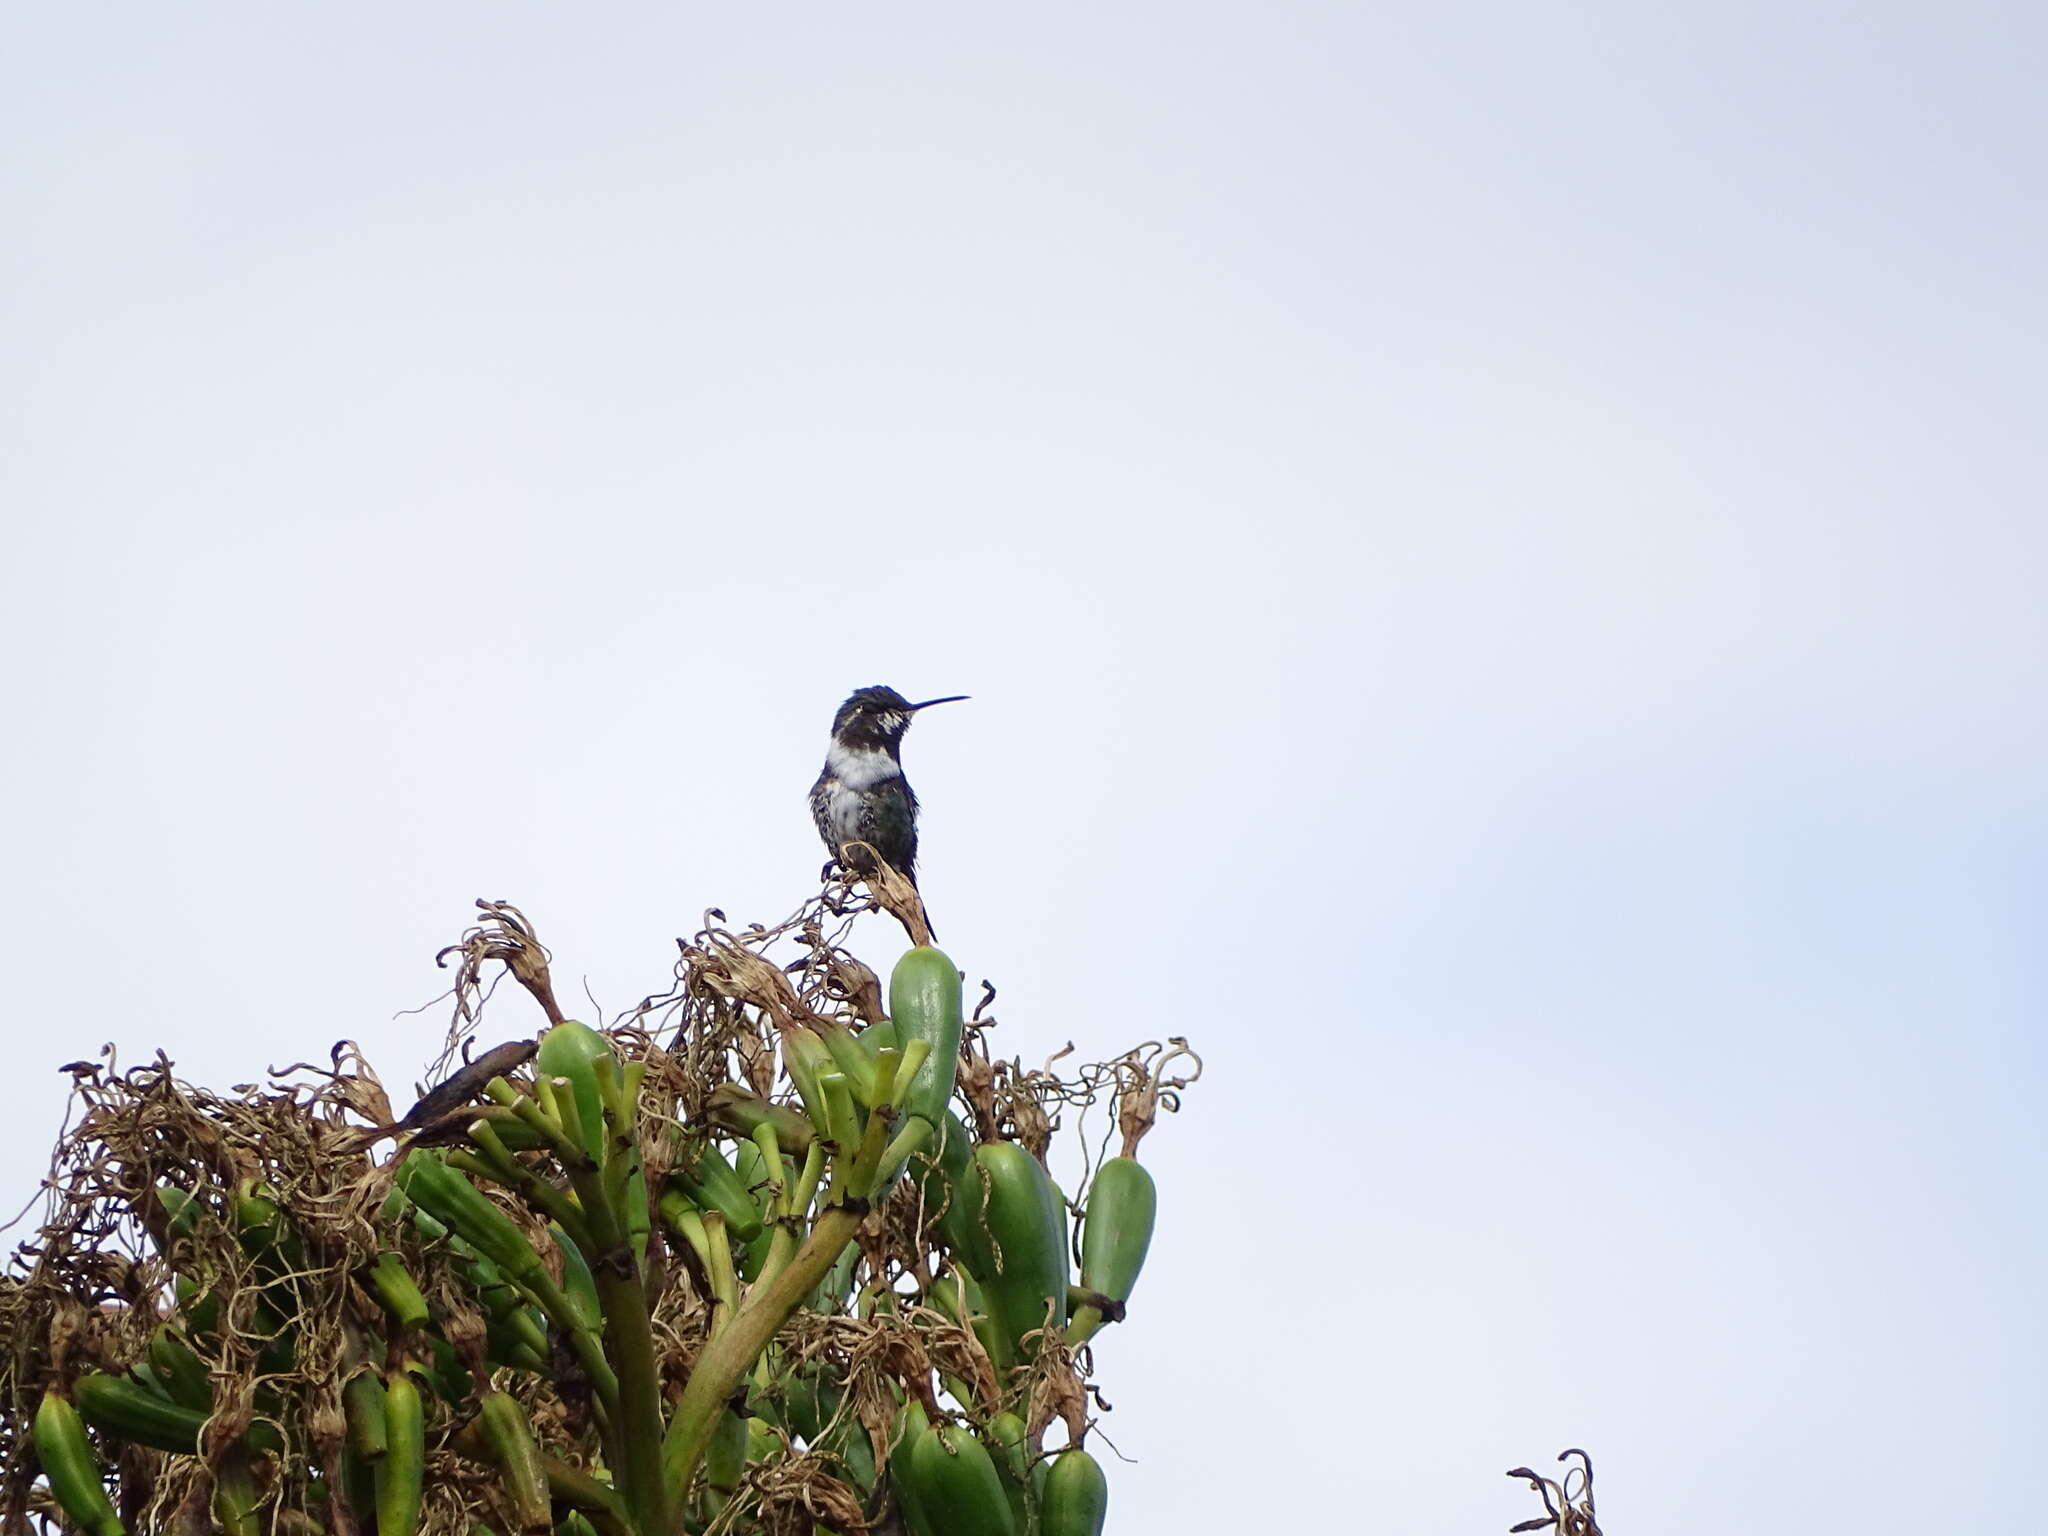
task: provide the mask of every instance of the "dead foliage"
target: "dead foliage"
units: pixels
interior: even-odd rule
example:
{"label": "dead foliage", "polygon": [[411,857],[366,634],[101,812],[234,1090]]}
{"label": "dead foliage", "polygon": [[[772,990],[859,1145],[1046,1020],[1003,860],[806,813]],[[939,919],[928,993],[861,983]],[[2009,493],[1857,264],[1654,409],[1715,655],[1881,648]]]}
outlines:
{"label": "dead foliage", "polygon": [[[455,971],[451,1024],[435,1087],[399,1115],[387,1087],[352,1041],[223,1092],[184,1081],[164,1056],[124,1067],[113,1052],[71,1066],[74,1099],[47,1175],[40,1226],[0,1276],[0,1534],[58,1525],[39,1477],[28,1427],[46,1385],[70,1386],[83,1372],[148,1376],[153,1342],[166,1333],[202,1358],[215,1405],[194,1455],[95,1440],[131,1532],[203,1531],[216,1478],[253,1474],[265,1536],[355,1536],[343,1486],[343,1386],[354,1372],[412,1362],[429,1385],[427,1536],[466,1536],[473,1523],[516,1529],[498,1473],[466,1452],[462,1433],[489,1387],[518,1397],[546,1454],[586,1469],[594,1460],[592,1391],[559,1339],[540,1371],[492,1364],[502,1328],[470,1258],[389,1204],[395,1167],[408,1146],[460,1143],[494,1077],[528,1092],[534,1036],[561,1017],[544,947],[527,915],[507,902],[478,902],[483,916],[438,957]],[[985,1421],[1003,1406],[1027,1414],[1034,1439],[1055,1420],[1077,1442],[1091,1425],[1082,1360],[1056,1342],[1004,1381],[975,1336],[930,1301],[950,1277],[913,1179],[867,1216],[847,1295],[798,1311],[773,1345],[761,1405],[806,1374],[835,1383],[832,1411],[809,1435],[782,1438],[705,1528],[742,1533],[864,1532],[891,1519],[885,1499],[860,1495],[858,1471],[886,1464],[894,1417],[906,1393],[936,1415]],[[779,1032],[823,1021],[859,1031],[884,1016],[878,973],[843,947],[854,917],[880,905],[925,932],[915,890],[883,879],[871,895],[841,880],[779,924],[736,927],[714,910],[679,947],[672,983],[608,1027],[620,1060],[640,1064],[641,1155],[651,1192],[711,1141],[733,1139],[717,1108],[736,1094],[789,1103],[777,1066]],[[1068,1077],[990,1056],[986,999],[964,1041],[961,1083],[981,1135],[1020,1140],[1042,1159],[1063,1118],[1103,1101],[1144,1123],[1190,1078],[1161,1078],[1173,1051],[1153,1046]],[[661,1389],[674,1401],[704,1345],[714,1309],[700,1268],[656,1237],[647,1266]],[[384,1255],[395,1255],[428,1299],[430,1323],[403,1328],[379,1301],[368,1275]],[[494,1184],[484,1186],[562,1278],[544,1217]],[[491,991],[509,974],[539,1007],[516,1026],[498,1024]],[[268,1449],[252,1456],[242,1436],[253,1424],[271,1425]],[[487,1013],[502,1043],[478,1048]]]}
{"label": "dead foliage", "polygon": [[1573,1447],[1559,1454],[1558,1461],[1571,1463],[1560,1479],[1544,1478],[1527,1467],[1511,1469],[1506,1476],[1526,1480],[1543,1499],[1546,1515],[1510,1526],[1511,1534],[1550,1530],[1558,1536],[1603,1536],[1596,1519],[1593,1492],[1593,1468],[1588,1452]]}

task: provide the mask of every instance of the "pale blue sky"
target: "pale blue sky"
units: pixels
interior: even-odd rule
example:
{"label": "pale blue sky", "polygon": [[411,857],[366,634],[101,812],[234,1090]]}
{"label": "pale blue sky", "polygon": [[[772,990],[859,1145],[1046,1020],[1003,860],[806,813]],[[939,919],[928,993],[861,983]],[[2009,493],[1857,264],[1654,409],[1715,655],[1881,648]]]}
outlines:
{"label": "pale blue sky", "polygon": [[9,1206],[27,1198],[62,1106],[55,1066],[109,1041],[220,1085],[356,1036],[400,1083],[438,1047],[433,957],[480,895],[519,901],[607,1014],[658,988],[702,907],[773,920],[805,893],[821,858],[802,803],[834,704],[857,684],[975,696],[918,724],[906,756],[927,806],[926,887],[954,958],[1002,987],[1002,1036],[1024,1057],[1191,1034],[1210,1076],[1148,1146],[1164,1187],[1161,1237],[1130,1322],[1102,1342],[1117,1536],[1304,1523],[1496,1532],[1534,1509],[1500,1471],[1588,1445],[1615,1532],[2016,1530],[2035,1519],[2044,1389],[2043,669],[2046,23],[2022,6],[1257,6],[730,8],[16,7],[1,52],[1,644],[15,745],[2,766],[16,1052],[0,1093]]}

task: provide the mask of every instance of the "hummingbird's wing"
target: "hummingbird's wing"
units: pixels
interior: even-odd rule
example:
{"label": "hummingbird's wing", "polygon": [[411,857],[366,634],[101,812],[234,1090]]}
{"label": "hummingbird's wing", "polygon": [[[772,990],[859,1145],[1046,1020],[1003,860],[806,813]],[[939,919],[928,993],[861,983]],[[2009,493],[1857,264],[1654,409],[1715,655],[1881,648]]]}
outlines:
{"label": "hummingbird's wing", "polygon": [[832,854],[856,874],[869,871],[864,849],[849,852],[846,845],[857,842],[873,846],[889,864],[914,882],[917,841],[915,822],[918,802],[907,781],[899,774],[891,774],[857,789],[828,769],[812,788],[811,805],[818,832]]}
{"label": "hummingbird's wing", "polygon": [[889,863],[914,884],[917,849],[916,821],[918,802],[906,779],[896,776],[874,786],[865,795],[861,820],[865,830],[861,840],[871,843]]}

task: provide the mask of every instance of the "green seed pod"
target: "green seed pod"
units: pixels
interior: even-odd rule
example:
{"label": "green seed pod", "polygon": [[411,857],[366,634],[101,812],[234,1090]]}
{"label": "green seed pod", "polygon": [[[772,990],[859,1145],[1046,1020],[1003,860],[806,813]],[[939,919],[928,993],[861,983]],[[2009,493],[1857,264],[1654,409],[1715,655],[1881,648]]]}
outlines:
{"label": "green seed pod", "polygon": [[407,1371],[403,1367],[392,1372],[386,1382],[385,1403],[387,1450],[374,1466],[378,1536],[416,1536],[422,1504],[425,1439],[424,1408],[421,1396]]}
{"label": "green seed pod", "polygon": [[371,1462],[365,1460],[346,1442],[342,1448],[340,1488],[351,1510],[355,1512],[362,1527],[368,1528],[375,1511],[375,1480]]}
{"label": "green seed pod", "polygon": [[[1132,1158],[1118,1156],[1102,1163],[1090,1188],[1082,1229],[1082,1286],[1119,1302],[1127,1300],[1142,1268],[1154,1228],[1156,1213],[1156,1186],[1149,1172]],[[1101,1327],[1102,1313],[1090,1305],[1077,1311],[1067,1337],[1075,1345],[1084,1342]]]}
{"label": "green seed pod", "polygon": [[515,1279],[524,1281],[541,1269],[539,1257],[510,1216],[481,1193],[468,1179],[425,1149],[410,1151],[397,1176],[397,1182],[421,1209],[458,1235]]}
{"label": "green seed pod", "polygon": [[931,1051],[914,1076],[903,1104],[905,1115],[923,1118],[937,1128],[953,1091],[963,1024],[960,974],[952,961],[935,947],[913,948],[898,962],[890,981],[890,1012],[899,1043],[906,1046],[913,1040],[925,1040]]}
{"label": "green seed pod", "polygon": [[[455,1272],[474,1293],[486,1313],[492,1360],[529,1369],[546,1369],[532,1360],[545,1361],[550,1351],[542,1314],[527,1303],[524,1293],[506,1279],[503,1271],[424,1212],[415,1211],[415,1222],[423,1233],[446,1242],[453,1256]],[[563,1250],[565,1270],[572,1284],[580,1285],[589,1270],[583,1265],[583,1276],[576,1275],[569,1265],[582,1263],[580,1253],[571,1245]],[[585,1295],[565,1297],[574,1315],[582,1322],[594,1296],[594,1281]]]}
{"label": "green seed pod", "polygon": [[606,1135],[602,1109],[603,1102],[596,1076],[598,1058],[616,1059],[608,1038],[578,1021],[568,1020],[555,1025],[542,1037],[536,1056],[536,1070],[548,1079],[568,1079],[580,1141],[596,1162],[603,1164],[606,1148]]}
{"label": "green seed pod", "polygon": [[603,1311],[593,1274],[582,1252],[560,1227],[550,1225],[549,1234],[562,1260],[563,1276],[562,1289],[578,1321],[594,1332],[604,1327]]}
{"label": "green seed pod", "polygon": [[168,1326],[159,1328],[151,1339],[148,1350],[149,1360],[173,1401],[185,1407],[210,1414],[212,1407],[212,1387],[208,1368],[187,1343]]}
{"label": "green seed pod", "polygon": [[929,1511],[942,1511],[940,1527],[947,1536],[1019,1536],[1019,1527],[1008,1496],[987,1449],[969,1432],[947,1424],[927,1430],[912,1447],[910,1471],[917,1490],[916,1499]]}
{"label": "green seed pod", "polygon": [[473,1379],[452,1344],[441,1334],[437,1332],[426,1335],[432,1360],[418,1364],[415,1368],[420,1378],[443,1401],[453,1404],[465,1403],[471,1394]]}
{"label": "green seed pod", "polygon": [[137,1361],[130,1366],[127,1374],[130,1379],[138,1383],[162,1400],[176,1403],[177,1399],[153,1365],[145,1359]]}
{"label": "green seed pod", "polygon": [[741,1136],[750,1136],[764,1123],[773,1125],[782,1150],[801,1157],[817,1133],[805,1113],[791,1105],[771,1103],[756,1096],[739,1084],[725,1083],[713,1092],[706,1106],[709,1117],[714,1123]]}
{"label": "green seed pod", "polygon": [[364,1368],[348,1378],[343,1387],[343,1403],[348,1447],[351,1453],[365,1462],[373,1462],[385,1454],[388,1444],[385,1410],[385,1392],[382,1382],[374,1371]]}
{"label": "green seed pod", "polygon": [[223,1464],[215,1469],[212,1508],[215,1521],[223,1536],[257,1536],[256,1512],[260,1499],[253,1474],[245,1455],[238,1452],[225,1457]]}
{"label": "green seed pod", "polygon": [[73,1395],[79,1414],[109,1436],[170,1453],[196,1455],[199,1439],[207,1414],[161,1398],[131,1379],[90,1372],[74,1382]]}
{"label": "green seed pod", "polygon": [[934,1140],[908,1162],[928,1221],[936,1218],[942,1243],[957,1257],[966,1258],[975,1252],[971,1236],[979,1223],[983,1199],[978,1165],[973,1161],[973,1137],[957,1114],[947,1108],[935,1124]]}
{"label": "green seed pod", "polygon": [[792,1433],[807,1442],[815,1442],[825,1425],[836,1413],[843,1396],[842,1388],[821,1366],[811,1365],[790,1372],[783,1381],[785,1424]]}
{"label": "green seed pod", "polygon": [[174,1287],[179,1309],[183,1316],[188,1331],[193,1337],[212,1336],[217,1330],[221,1300],[217,1289],[202,1290],[195,1281],[181,1274],[175,1277]]}
{"label": "green seed pod", "polygon": [[1016,1413],[1004,1410],[989,1421],[984,1437],[1010,1500],[1020,1530],[1028,1529],[1030,1501],[1025,1490],[1030,1481],[1033,1453],[1025,1421]]}
{"label": "green seed pod", "polygon": [[988,1302],[979,1283],[962,1262],[955,1260],[949,1273],[935,1282],[925,1298],[958,1325],[971,1330],[988,1356],[999,1380],[1006,1378],[1014,1362],[1014,1354],[1009,1341],[990,1314]]}
{"label": "green seed pod", "polygon": [[551,1371],[546,1350],[535,1346],[511,1328],[491,1319],[486,1326],[486,1349],[488,1362],[494,1366],[504,1366],[545,1375]]}
{"label": "green seed pod", "polygon": [[1005,1142],[981,1145],[973,1154],[987,1188],[986,1206],[974,1237],[977,1247],[973,1265],[992,1315],[1007,1338],[1027,1359],[1036,1349],[1023,1347],[1024,1336],[1039,1329],[1065,1327],[1069,1268],[1064,1213],[1043,1166],[1020,1145]]}
{"label": "green seed pod", "polygon": [[[132,1377],[89,1372],[79,1377],[71,1392],[78,1411],[96,1428],[113,1437],[176,1454],[197,1454],[200,1434],[210,1413],[186,1407]],[[242,1442],[257,1450],[282,1451],[282,1444],[275,1425],[259,1419],[247,1431]]]}
{"label": "green seed pod", "polygon": [[304,1242],[271,1191],[250,1178],[240,1181],[230,1201],[238,1243],[267,1282],[305,1269],[309,1263]]}
{"label": "green seed pod", "polygon": [[32,1436],[45,1477],[58,1504],[92,1536],[125,1536],[124,1527],[110,1499],[78,1411],[53,1388],[47,1390],[33,1420]]}
{"label": "green seed pod", "polygon": [[850,1420],[838,1444],[833,1449],[845,1471],[850,1475],[860,1493],[864,1496],[875,1488],[878,1472],[872,1445],[867,1433],[857,1420]]}
{"label": "green seed pod", "polygon": [[705,1454],[704,1465],[707,1485],[719,1496],[730,1496],[740,1486],[748,1462],[749,1420],[728,1409],[723,1414]]}
{"label": "green seed pod", "polygon": [[725,1218],[729,1235],[743,1245],[752,1242],[762,1231],[762,1218],[757,1198],[715,1145],[707,1145],[688,1174],[677,1171],[670,1176],[701,1209],[719,1211]]}
{"label": "green seed pod", "polygon": [[1040,1536],[1101,1536],[1106,1518],[1108,1495],[1106,1479],[1098,1462],[1084,1450],[1077,1448],[1064,1451],[1053,1460],[1042,1491],[1040,1515]]}
{"label": "green seed pod", "polygon": [[545,1528],[550,1522],[551,1502],[541,1453],[524,1410],[514,1398],[503,1392],[489,1392],[479,1401],[479,1415],[484,1441],[503,1474],[510,1503],[524,1531]]}
{"label": "green seed pod", "polygon": [[144,1212],[144,1219],[161,1246],[167,1247],[171,1240],[190,1235],[206,1212],[204,1203],[189,1193],[170,1184],[160,1184],[154,1189],[158,1212]]}
{"label": "green seed pod", "polygon": [[823,1449],[837,1458],[863,1491],[873,1486],[876,1471],[872,1447],[857,1421],[850,1416],[832,1428],[845,1397],[842,1383],[826,1369],[813,1364],[791,1373],[783,1382],[782,1420],[786,1428],[814,1449]]}
{"label": "green seed pod", "polygon": [[432,1315],[425,1299],[398,1252],[386,1250],[362,1275],[366,1288],[400,1327],[408,1329],[424,1327]]}
{"label": "green seed pod", "polygon": [[911,1463],[914,1446],[930,1429],[928,1416],[918,1401],[914,1397],[906,1402],[897,1417],[889,1450],[889,1469],[898,1507],[912,1536],[938,1536],[932,1514],[924,1505]]}
{"label": "green seed pod", "polygon": [[[637,1075],[622,1069],[609,1038],[577,1021],[569,1020],[554,1025],[542,1038],[536,1053],[536,1069],[544,1089],[561,1079],[568,1087],[549,1089],[543,1104],[552,1103],[571,1139],[586,1150],[601,1176],[602,1194],[583,1193],[584,1201],[600,1200],[631,1241],[636,1260],[645,1259],[647,1197],[633,1129]],[[613,1156],[612,1136],[622,1137],[620,1156]],[[609,1102],[615,1114],[609,1127],[604,1111]],[[596,1213],[586,1213],[591,1221],[598,1222]]]}
{"label": "green seed pod", "polygon": [[1132,1158],[1116,1156],[1102,1164],[1089,1191],[1083,1230],[1081,1284],[1120,1301],[1127,1301],[1144,1264],[1156,1218],[1156,1186],[1149,1172]]}

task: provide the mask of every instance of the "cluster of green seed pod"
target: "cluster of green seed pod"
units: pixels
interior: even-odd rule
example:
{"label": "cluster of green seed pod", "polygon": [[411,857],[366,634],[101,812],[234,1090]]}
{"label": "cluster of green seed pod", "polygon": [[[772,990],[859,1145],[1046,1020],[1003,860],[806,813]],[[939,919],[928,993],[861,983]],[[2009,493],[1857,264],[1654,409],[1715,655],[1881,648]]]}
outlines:
{"label": "cluster of green seed pod", "polygon": [[[369,1254],[353,1249],[341,1358],[303,1360],[291,1281],[334,1262],[279,1189],[248,1179],[229,1189],[161,1182],[138,1213],[176,1277],[174,1302],[124,1368],[53,1369],[33,1414],[33,1447],[49,1499],[86,1536],[127,1536],[107,1464],[121,1446],[206,1462],[214,1523],[231,1536],[276,1530],[286,1475],[300,1478],[295,1536],[417,1536],[433,1530],[431,1469],[451,1454],[490,1490],[470,1535],[670,1536],[759,1530],[774,1489],[759,1469],[800,1454],[828,1471],[806,1497],[819,1532],[862,1529],[896,1507],[912,1536],[1101,1536],[1108,1485],[1071,1416],[1065,1448],[1045,1448],[1048,1414],[1027,1425],[1035,1385],[1062,1371],[1080,1396],[1071,1358],[1129,1299],[1150,1239],[1156,1198],[1149,1173],[1129,1156],[1100,1167],[1077,1218],[1038,1157],[1013,1140],[976,1140],[952,1105],[964,1031],[960,973],[946,954],[924,945],[905,954],[890,977],[888,1013],[859,1026],[814,1012],[777,1019],[785,1098],[724,1083],[693,1119],[647,1085],[653,1048],[559,1020],[538,1041],[531,1078],[491,1077],[454,1131],[389,1163]],[[860,1375],[849,1350],[816,1346],[828,1319],[896,1330],[921,1367]],[[202,1224],[235,1241],[241,1291],[187,1259]],[[338,1381],[339,1428],[321,1433],[308,1383]],[[921,1244],[909,1261],[880,1259],[899,1211]],[[983,1366],[923,1342],[935,1327],[973,1340]],[[662,1308],[679,1284],[697,1299],[687,1315]],[[698,1332],[678,1343],[678,1314]]]}
{"label": "cluster of green seed pod", "polygon": [[1107,1516],[1107,1482],[1099,1463],[1087,1450],[1073,1446],[1046,1458],[1034,1458],[1024,1422],[1013,1413],[998,1414],[983,1430],[932,1421],[914,1400],[900,1414],[890,1465],[905,1526],[917,1536],[1101,1536]]}
{"label": "cluster of green seed pod", "polygon": [[[1107,1512],[1107,1482],[1099,1462],[1078,1444],[1046,1457],[1012,1405],[1010,1383],[1027,1392],[1035,1364],[1052,1342],[1071,1350],[1087,1342],[1110,1316],[1120,1320],[1150,1247],[1157,1196],[1150,1174],[1130,1155],[1107,1160],[1092,1179],[1073,1243],[1066,1201],[1043,1163],[1016,1141],[975,1142],[964,1121],[947,1109],[937,1123],[934,1144],[913,1160],[916,1193],[946,1264],[926,1298],[976,1337],[995,1372],[1002,1409],[990,1416],[963,1415],[960,1423],[933,1423],[920,1402],[908,1401],[896,1423],[890,1464],[907,1525],[915,1536],[1101,1536]],[[948,1382],[955,1402],[973,1401],[971,1385]],[[1070,1251],[1080,1251],[1079,1285],[1072,1284]]]}

